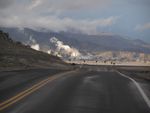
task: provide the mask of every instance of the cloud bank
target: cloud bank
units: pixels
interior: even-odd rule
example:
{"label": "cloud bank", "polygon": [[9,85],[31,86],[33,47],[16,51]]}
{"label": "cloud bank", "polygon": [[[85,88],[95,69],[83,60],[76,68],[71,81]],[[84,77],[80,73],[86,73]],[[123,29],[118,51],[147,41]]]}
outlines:
{"label": "cloud bank", "polygon": [[64,14],[63,13],[70,11],[86,10],[90,10],[90,9],[102,6],[109,4],[112,0],[75,0],[77,1],[71,0],[63,0],[59,1],[53,0],[21,0],[23,1],[17,0],[0,0],[0,4],[4,4],[1,11],[0,12],[1,16],[0,17],[0,26],[3,27],[17,27],[21,28],[26,27],[31,28],[37,30],[44,29],[56,31],[69,31],[67,30],[79,31],[85,33],[94,34],[98,32],[98,28],[102,28],[103,27],[105,28],[111,26],[117,22],[115,21],[119,18],[116,16],[111,16],[103,18],[89,19],[91,18],[77,19],[69,17],[61,17],[59,16]]}
{"label": "cloud bank", "polygon": [[137,25],[135,29],[135,30],[140,31],[150,30],[150,22],[148,23],[146,23],[142,25]]}
{"label": "cloud bank", "polygon": [[36,18],[31,17],[28,19],[30,17],[25,17],[23,18],[16,16],[11,16],[13,17],[8,17],[6,18],[0,17],[0,25],[3,27],[17,27],[21,28],[26,27],[31,28],[37,30],[39,30],[43,28],[50,30],[57,31],[55,32],[62,31],[67,31],[71,30],[78,31],[85,33],[98,33],[97,28],[102,27],[108,27],[116,23],[118,17],[110,17],[102,19],[96,19],[90,20],[92,19],[77,20],[69,18],[65,18],[61,19],[55,16],[40,17],[36,17]]}
{"label": "cloud bank", "polygon": [[[37,30],[46,29],[46,30],[61,31],[68,31],[68,30],[81,32],[91,34],[96,34],[99,32],[110,32],[123,35],[128,35],[135,38],[139,36],[140,38],[138,31],[143,31],[149,29],[149,25],[142,25],[142,23],[150,22],[149,17],[150,19],[150,12],[149,14],[150,6],[150,0],[0,0],[0,27],[17,27],[21,28],[26,27]],[[143,32],[142,36],[143,38],[147,37],[148,38],[150,34],[149,33],[145,34]],[[136,29],[135,31],[135,27],[136,25]]]}
{"label": "cloud bank", "polygon": [[112,0],[58,0],[60,1],[52,0],[32,0],[31,5],[30,4],[29,9],[39,8],[40,9],[45,8],[49,10],[50,11],[61,11],[59,12],[63,11],[74,10],[86,9],[90,9],[98,7],[102,7],[111,3]]}

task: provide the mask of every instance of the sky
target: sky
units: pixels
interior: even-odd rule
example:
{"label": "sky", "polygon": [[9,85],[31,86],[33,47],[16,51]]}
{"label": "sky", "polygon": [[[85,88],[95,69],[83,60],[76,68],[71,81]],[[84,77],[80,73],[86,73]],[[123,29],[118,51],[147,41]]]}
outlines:
{"label": "sky", "polygon": [[0,0],[0,27],[17,27],[21,29],[25,27],[31,28],[37,30],[45,29],[46,30],[50,30],[58,32],[59,31],[69,31],[80,32],[90,34],[98,34],[102,32],[106,32],[118,34],[130,38],[137,38],[145,40],[150,42],[150,0]]}

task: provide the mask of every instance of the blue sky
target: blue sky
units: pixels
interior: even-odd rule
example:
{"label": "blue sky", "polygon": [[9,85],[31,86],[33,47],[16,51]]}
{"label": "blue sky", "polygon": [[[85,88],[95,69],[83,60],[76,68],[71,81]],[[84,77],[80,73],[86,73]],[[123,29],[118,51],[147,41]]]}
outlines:
{"label": "blue sky", "polygon": [[144,40],[148,40],[150,43],[150,12],[149,14],[150,8],[150,0],[0,0],[0,26],[5,27],[18,27],[20,28],[27,27],[40,30],[42,27],[49,30],[60,31],[67,31],[71,29],[75,31],[79,31],[84,33],[93,34],[98,34],[102,32],[109,32],[132,38],[139,38]]}

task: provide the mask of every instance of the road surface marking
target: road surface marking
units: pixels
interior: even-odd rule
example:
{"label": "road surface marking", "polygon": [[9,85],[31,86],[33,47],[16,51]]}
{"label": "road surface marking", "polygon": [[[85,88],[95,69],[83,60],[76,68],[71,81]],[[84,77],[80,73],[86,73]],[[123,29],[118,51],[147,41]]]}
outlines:
{"label": "road surface marking", "polygon": [[29,91],[33,89],[38,86],[44,82],[48,81],[47,80],[46,78],[45,80],[43,80],[40,82],[34,85],[30,88],[22,92],[11,98],[1,103],[0,102],[0,107],[6,104],[15,99]]}
{"label": "road surface marking", "polygon": [[34,85],[28,89],[24,91],[23,91],[15,96],[10,98],[10,99],[7,100],[1,103],[0,104],[0,111],[1,111],[6,108],[12,105],[22,99],[34,92],[36,91],[47,84],[48,83],[58,78],[70,73],[74,72],[76,71],[69,71],[67,72],[56,74],[45,79],[38,83]]}
{"label": "road surface marking", "polygon": [[147,95],[146,95],[144,91],[141,87],[138,82],[135,81],[135,80],[128,76],[118,71],[116,72],[118,73],[122,76],[126,78],[127,78],[133,82],[139,91],[142,96],[144,100],[150,109],[150,100]]}

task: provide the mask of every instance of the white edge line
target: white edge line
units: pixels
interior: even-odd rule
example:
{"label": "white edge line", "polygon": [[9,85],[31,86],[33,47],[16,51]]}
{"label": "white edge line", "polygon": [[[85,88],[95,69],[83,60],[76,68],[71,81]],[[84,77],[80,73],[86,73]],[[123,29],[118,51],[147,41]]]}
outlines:
{"label": "white edge line", "polygon": [[144,91],[139,84],[139,82],[138,84],[135,80],[128,76],[118,71],[115,71],[118,73],[122,76],[126,78],[127,78],[133,82],[139,91],[143,98],[149,108],[150,108],[150,100],[147,95],[146,95]]}

